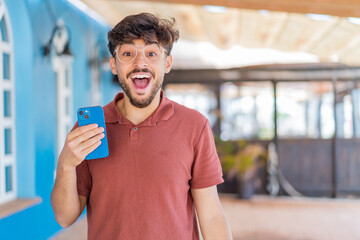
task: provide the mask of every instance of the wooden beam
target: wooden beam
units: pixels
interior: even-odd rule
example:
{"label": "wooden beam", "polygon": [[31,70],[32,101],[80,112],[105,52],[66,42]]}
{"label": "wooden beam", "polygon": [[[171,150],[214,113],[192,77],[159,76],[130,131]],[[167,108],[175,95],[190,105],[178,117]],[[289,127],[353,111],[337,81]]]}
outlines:
{"label": "wooden beam", "polygon": [[304,65],[295,65],[275,65],[271,66],[225,69],[207,69],[185,70],[178,70],[174,69],[168,74],[166,74],[164,80],[165,84],[189,84],[193,83],[212,84],[217,84],[227,82],[256,81],[298,82],[325,81],[332,81],[335,73],[339,81],[352,81],[360,79],[360,67],[337,66],[329,64],[328,65],[324,64]]}
{"label": "wooden beam", "polygon": [[[205,0],[207,1],[199,0],[142,0],[148,2],[158,2],[180,4],[204,5],[223,6],[231,8],[240,8],[245,9],[264,10],[297,13],[308,13],[328,15],[346,17],[360,17],[360,1],[356,0]],[[113,0],[106,0],[109,1],[115,1]],[[121,0],[115,0],[118,1],[123,1]]]}

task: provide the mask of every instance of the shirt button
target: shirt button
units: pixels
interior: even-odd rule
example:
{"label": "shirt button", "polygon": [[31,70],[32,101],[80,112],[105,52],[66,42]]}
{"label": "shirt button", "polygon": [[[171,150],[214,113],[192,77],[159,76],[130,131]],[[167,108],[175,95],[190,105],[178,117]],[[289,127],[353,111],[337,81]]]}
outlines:
{"label": "shirt button", "polygon": [[136,127],[132,129],[135,131],[138,129]]}

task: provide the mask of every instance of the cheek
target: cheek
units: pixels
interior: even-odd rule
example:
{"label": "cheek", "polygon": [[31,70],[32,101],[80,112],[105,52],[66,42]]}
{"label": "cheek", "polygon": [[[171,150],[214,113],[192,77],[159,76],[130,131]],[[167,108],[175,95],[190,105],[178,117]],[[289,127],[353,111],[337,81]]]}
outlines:
{"label": "cheek", "polygon": [[162,66],[156,69],[154,69],[156,76],[157,79],[163,79],[163,78],[165,74],[166,68],[165,70],[164,66]]}
{"label": "cheek", "polygon": [[165,73],[167,73],[168,70],[167,63],[165,60],[164,62],[162,62],[158,65],[156,71],[157,69],[157,73],[162,77]]}
{"label": "cheek", "polygon": [[118,66],[117,70],[118,76],[122,78],[122,79],[126,79],[126,75],[128,72],[129,71],[127,67],[121,66],[123,67]]}

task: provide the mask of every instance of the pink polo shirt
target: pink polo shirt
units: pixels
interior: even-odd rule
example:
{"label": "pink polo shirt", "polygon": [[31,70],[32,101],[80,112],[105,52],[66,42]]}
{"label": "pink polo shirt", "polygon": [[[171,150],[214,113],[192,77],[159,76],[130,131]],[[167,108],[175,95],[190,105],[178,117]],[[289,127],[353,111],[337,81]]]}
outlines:
{"label": "pink polo shirt", "polygon": [[195,110],[191,110],[172,101],[163,96],[160,104],[156,111],[142,123],[135,125],[121,115],[116,106],[116,102],[123,97],[123,93],[119,93],[112,102],[105,106],[104,110],[110,155],[106,158],[83,161],[77,168],[77,183],[79,195],[87,197],[88,239],[93,240],[103,239],[146,240],[198,240],[199,236],[193,201],[190,188],[204,188],[216,185],[223,182],[221,166],[216,151],[213,136],[207,119]]}

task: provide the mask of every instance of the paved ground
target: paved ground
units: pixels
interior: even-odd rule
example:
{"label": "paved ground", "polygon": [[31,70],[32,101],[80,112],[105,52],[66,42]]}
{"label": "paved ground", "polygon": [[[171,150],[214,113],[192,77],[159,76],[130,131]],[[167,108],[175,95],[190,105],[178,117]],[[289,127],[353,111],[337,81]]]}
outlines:
{"label": "paved ground", "polygon": [[228,196],[221,199],[232,229],[234,240],[333,240],[360,240],[360,200],[344,200],[304,198],[278,198],[274,199],[267,197],[257,197],[249,201],[235,199]]}
{"label": "paved ground", "polygon": [[[221,194],[220,197],[224,210],[229,220],[233,234],[234,240],[360,240],[360,200],[338,199],[293,198],[285,197],[271,198],[267,196],[256,196],[250,200],[241,200],[230,194]],[[86,218],[80,220],[73,226],[57,234],[52,240],[86,240]]]}

